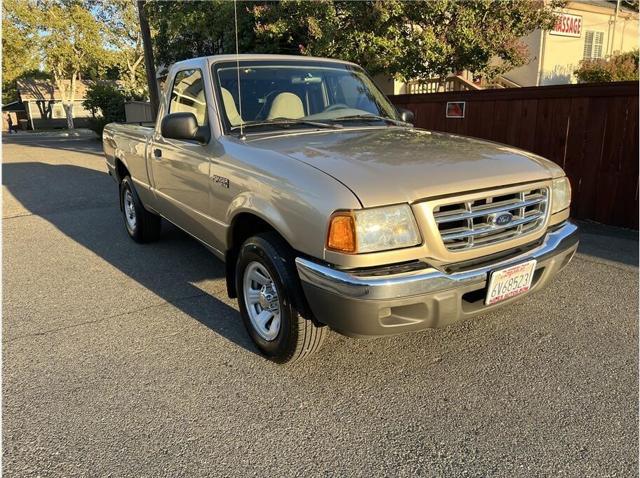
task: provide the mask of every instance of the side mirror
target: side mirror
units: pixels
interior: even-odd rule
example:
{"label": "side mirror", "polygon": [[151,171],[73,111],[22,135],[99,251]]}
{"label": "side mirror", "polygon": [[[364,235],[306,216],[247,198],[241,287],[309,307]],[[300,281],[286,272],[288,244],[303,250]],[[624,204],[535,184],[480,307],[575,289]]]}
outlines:
{"label": "side mirror", "polygon": [[163,137],[172,139],[197,141],[201,143],[207,142],[208,136],[203,132],[205,128],[201,129],[198,125],[196,117],[193,113],[184,112],[166,115],[161,122],[161,133]]}
{"label": "side mirror", "polygon": [[414,113],[410,110],[404,108],[398,107],[397,109],[400,114],[400,116],[401,120],[407,123],[411,123],[413,124],[415,118]]}

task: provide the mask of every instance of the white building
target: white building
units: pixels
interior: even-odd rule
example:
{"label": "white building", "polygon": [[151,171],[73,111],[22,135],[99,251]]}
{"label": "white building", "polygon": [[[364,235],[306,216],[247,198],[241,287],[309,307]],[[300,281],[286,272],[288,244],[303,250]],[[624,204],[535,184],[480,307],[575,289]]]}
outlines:
{"label": "white building", "polygon": [[607,58],[614,54],[631,51],[638,48],[638,13],[628,9],[621,5],[616,16],[616,3],[593,0],[569,1],[561,12],[555,27],[548,31],[536,30],[523,39],[528,47],[531,60],[527,65],[513,70],[502,76],[521,86],[536,86],[573,83],[577,80],[573,73],[579,66],[580,61],[584,59]]}

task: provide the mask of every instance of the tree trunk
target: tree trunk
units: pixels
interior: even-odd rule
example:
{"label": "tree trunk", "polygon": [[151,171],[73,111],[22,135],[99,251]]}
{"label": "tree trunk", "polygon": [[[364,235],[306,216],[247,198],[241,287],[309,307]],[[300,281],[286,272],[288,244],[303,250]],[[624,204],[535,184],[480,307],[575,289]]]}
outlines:
{"label": "tree trunk", "polygon": [[70,90],[68,96],[68,102],[63,106],[66,114],[67,122],[68,129],[74,129],[73,113],[73,109],[75,96],[76,82],[76,78],[78,74],[74,73],[71,77],[70,84]]}
{"label": "tree trunk", "polygon": [[77,72],[74,72],[71,76],[68,90],[61,72],[54,73],[54,80],[59,91],[60,92],[62,105],[65,112],[67,123],[67,129],[74,129],[73,112],[73,108],[75,96],[76,80]]}
{"label": "tree trunk", "polygon": [[65,111],[68,129],[74,129],[73,112],[73,102],[69,102],[71,103],[63,103],[63,107]]}
{"label": "tree trunk", "polygon": [[159,104],[159,97],[158,86],[154,61],[150,30],[144,7],[146,2],[145,0],[137,0],[137,4],[144,52],[144,56],[150,100],[154,118],[157,116]]}

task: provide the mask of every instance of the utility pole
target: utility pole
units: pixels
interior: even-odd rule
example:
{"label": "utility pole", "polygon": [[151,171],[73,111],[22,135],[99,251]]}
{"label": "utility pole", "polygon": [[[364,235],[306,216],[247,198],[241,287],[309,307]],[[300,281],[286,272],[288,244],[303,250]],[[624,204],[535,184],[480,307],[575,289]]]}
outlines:
{"label": "utility pole", "polygon": [[613,56],[614,49],[615,47],[615,43],[614,45],[616,35],[617,23],[620,8],[621,0],[617,0],[613,25],[613,31],[611,41],[611,45],[609,55]]}
{"label": "utility pole", "polygon": [[150,101],[154,118],[157,117],[159,105],[159,97],[153,53],[149,25],[144,7],[147,2],[144,0],[137,0],[138,13],[143,44],[145,66],[149,92]]}

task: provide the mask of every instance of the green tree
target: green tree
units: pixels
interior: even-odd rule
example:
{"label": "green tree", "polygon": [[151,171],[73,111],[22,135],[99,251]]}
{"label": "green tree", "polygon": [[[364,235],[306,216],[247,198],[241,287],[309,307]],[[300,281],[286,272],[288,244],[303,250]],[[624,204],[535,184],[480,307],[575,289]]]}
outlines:
{"label": "green tree", "polygon": [[39,4],[39,27],[41,38],[41,44],[45,65],[50,72],[60,93],[67,120],[67,125],[70,130],[74,127],[73,118],[73,108],[76,92],[76,82],[81,78],[83,73],[102,61],[104,52],[101,25],[84,4],[78,1],[60,1],[55,2],[50,1]]}
{"label": "green tree", "polygon": [[[350,1],[328,0],[311,1],[299,0],[282,0],[276,2],[258,1],[238,3],[238,22],[239,48],[241,52],[265,52],[325,56],[355,61],[374,74],[384,72],[401,79],[445,78],[451,72],[469,70],[481,76],[491,77],[527,63],[529,53],[521,38],[535,29],[551,27],[554,23],[554,9],[563,4],[561,0],[546,2],[539,0],[441,0],[419,1],[385,0]],[[153,2],[148,4],[150,20],[155,32],[154,47],[158,63],[167,63],[195,56],[235,52],[233,3],[217,0],[210,2]]]}
{"label": "green tree", "polygon": [[[168,65],[176,61],[201,56],[229,53],[235,53],[234,6],[233,2],[222,0],[214,0],[205,2],[178,1],[164,2],[147,2],[146,7],[154,38],[153,45],[156,62],[160,65]],[[268,52],[271,46],[257,43],[254,31],[255,22],[252,9],[257,2],[237,2],[239,44],[241,52]]]}
{"label": "green tree", "polygon": [[639,81],[639,71],[638,67],[639,57],[639,51],[637,49],[631,52],[621,54],[614,56],[607,60],[603,59],[584,60],[580,62],[579,68],[574,72],[577,78],[579,83],[629,81]]}
{"label": "green tree", "polygon": [[[133,0],[6,0],[3,4],[3,101],[17,99],[16,79],[26,76],[51,77],[61,93],[69,127],[73,128],[73,106],[76,90],[76,84],[79,79],[119,79],[128,97],[143,98],[146,91],[144,72],[142,45],[139,32],[136,5]],[[46,71],[37,71],[41,61]]]}
{"label": "green tree", "polygon": [[279,45],[281,49],[297,47],[301,54],[334,57],[353,61],[362,65],[372,73],[386,72],[400,79],[444,78],[451,72],[469,70],[481,76],[492,77],[528,62],[528,52],[521,38],[535,29],[552,27],[554,20],[553,10],[563,3],[558,1],[549,2],[526,0],[436,0],[407,2],[399,0],[373,0],[358,2],[326,0],[315,2],[300,0],[285,0],[252,6],[256,24],[256,40]]}
{"label": "green tree", "polygon": [[[12,70],[12,65],[20,64],[20,51],[25,59],[36,58],[42,60],[47,74],[51,76],[61,96],[61,100],[66,114],[68,127],[73,129],[73,106],[75,98],[77,81],[84,77],[103,74],[105,59],[110,57],[105,52],[101,25],[93,15],[87,4],[80,0],[8,0],[3,3],[3,47],[9,55],[4,58],[3,67],[5,71]],[[12,79],[10,75],[24,76],[25,72],[33,69],[35,63],[26,61],[26,69],[15,68],[3,81]],[[5,21],[13,23],[8,26]]]}
{"label": "green tree", "polygon": [[17,100],[18,96],[16,86],[16,81],[21,78],[38,70],[39,66],[37,50],[36,31],[30,20],[32,14],[23,2],[16,0],[4,0],[2,7],[2,28],[3,32],[2,39],[2,104]]}
{"label": "green tree", "polygon": [[125,102],[130,98],[124,93],[113,83],[99,82],[93,82],[86,93],[86,97],[82,105],[93,114],[89,126],[101,136],[105,125],[111,122],[125,121]]}
{"label": "green tree", "polygon": [[144,53],[138,18],[137,8],[135,0],[103,0],[96,3],[93,9],[97,18],[104,26],[105,37],[109,48],[108,52],[112,59],[107,64],[117,67],[123,89],[130,95],[137,98],[144,98],[147,94],[147,86],[144,68]]}

